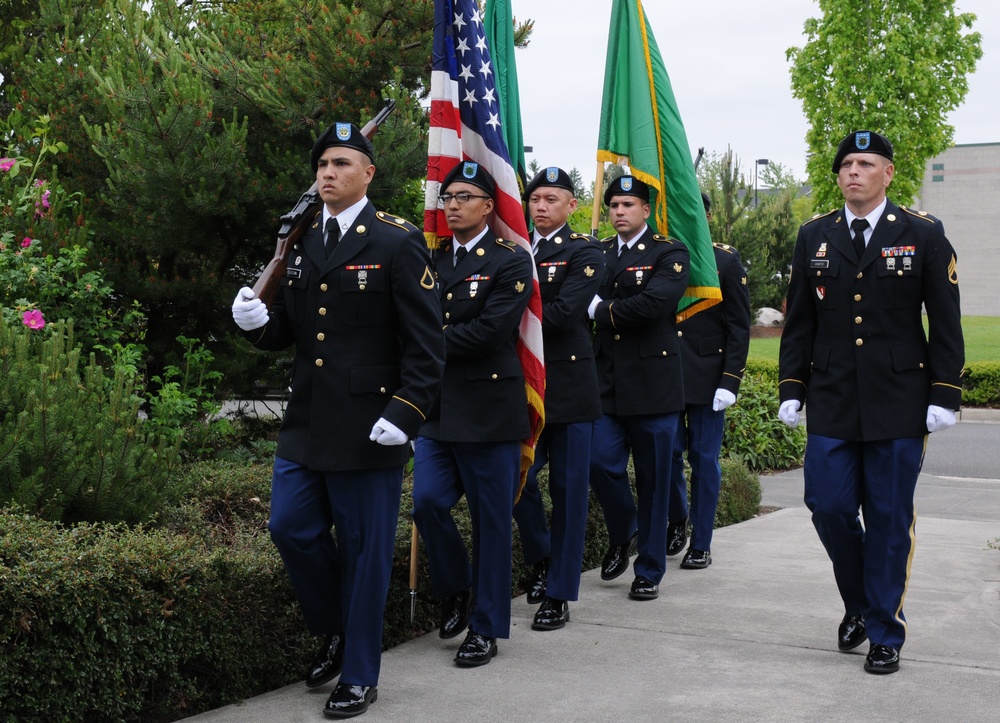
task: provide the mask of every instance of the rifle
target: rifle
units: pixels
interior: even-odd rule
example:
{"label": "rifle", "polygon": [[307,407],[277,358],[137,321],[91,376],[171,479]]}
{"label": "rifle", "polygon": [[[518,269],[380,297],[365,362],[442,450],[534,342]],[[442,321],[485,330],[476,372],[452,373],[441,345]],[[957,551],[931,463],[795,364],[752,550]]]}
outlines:
{"label": "rifle", "polygon": [[[280,282],[287,270],[287,261],[295,244],[301,239],[322,202],[317,191],[318,185],[315,181],[307,192],[301,196],[292,210],[280,217],[281,225],[279,229],[274,257],[266,265],[252,288],[255,297],[260,298],[270,310]],[[395,107],[395,101],[390,99],[374,118],[368,121],[361,131],[370,141]]]}

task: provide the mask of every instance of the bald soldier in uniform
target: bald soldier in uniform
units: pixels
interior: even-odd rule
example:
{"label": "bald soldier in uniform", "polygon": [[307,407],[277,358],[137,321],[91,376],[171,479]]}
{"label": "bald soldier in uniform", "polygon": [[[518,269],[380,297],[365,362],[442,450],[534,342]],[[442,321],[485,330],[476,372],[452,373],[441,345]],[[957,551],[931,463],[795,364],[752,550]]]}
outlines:
{"label": "bald soldier in uniform", "polygon": [[[838,631],[838,649],[846,652],[870,641],[864,669],[877,675],[897,672],[907,624],[902,609],[914,546],[915,525],[914,492],[929,434],[954,425],[961,400],[961,377],[964,361],[956,255],[938,219],[894,205],[885,195],[894,175],[893,148],[889,140],[872,130],[849,133],[839,144],[832,167],[846,204],[801,226],[795,248],[780,355],[780,419],[794,428],[803,404],[808,404],[808,433],[804,467],[805,501],[830,560],[846,612]],[[929,336],[924,332],[922,309],[926,309]]]}
{"label": "bald soldier in uniform", "polygon": [[[539,172],[524,190],[529,213],[534,223],[532,243],[541,291],[545,370],[545,426],[536,448],[535,464],[528,470],[526,485],[514,510],[526,562],[535,566],[527,591],[527,602],[540,605],[531,624],[534,630],[562,629],[570,618],[568,602],[578,599],[585,539],[589,490],[589,464],[593,423],[601,414],[601,409],[588,308],[600,282],[605,258],[596,238],[573,232],[566,221],[576,207],[575,190],[570,176],[561,168],[549,167]],[[537,481],[538,472],[547,465],[552,511],[552,528],[550,533]]]}
{"label": "bald soldier in uniform", "polygon": [[[682,242],[653,233],[646,223],[650,210],[648,185],[631,176],[623,176],[611,183],[603,197],[617,235],[603,240],[606,267],[600,287],[587,312],[595,321],[595,349],[603,415],[595,424],[591,456],[591,484],[604,513],[611,545],[602,563],[601,579],[612,580],[625,572],[633,546],[638,551],[629,597],[634,600],[652,600],[658,596],[658,587],[666,568],[666,535],[672,452],[684,403],[683,375],[674,313],[687,287],[690,254]],[[634,464],[637,500],[633,499],[627,471],[630,450]]]}
{"label": "bald soldier in uniform", "polygon": [[[500,239],[487,223],[495,204],[496,184],[485,168],[475,162],[460,162],[442,181],[440,199],[452,237],[432,254],[441,301],[446,348],[446,362],[441,392],[415,443],[414,463],[413,516],[428,553],[432,594],[443,602],[439,637],[447,639],[469,630],[454,659],[460,667],[487,665],[498,652],[497,639],[510,637],[512,508],[520,476],[520,442],[530,434],[524,375],[516,349],[520,321],[527,306],[534,281],[531,254],[511,240]],[[468,503],[473,533],[472,561],[450,511],[464,494]]]}
{"label": "bald soldier in uniform", "polygon": [[232,307],[233,318],[248,340],[262,350],[280,350],[296,346],[291,392],[280,431],[272,481],[270,534],[286,566],[308,628],[324,640],[306,676],[306,686],[318,687],[341,675],[323,710],[329,718],[361,715],[377,697],[384,610],[391,570],[404,466],[410,458],[409,440],[415,436],[436,398],[445,365],[439,306],[425,242],[419,229],[400,218],[375,211],[365,192],[375,172],[373,146],[352,123],[335,123],[320,136],[312,149],[311,162],[323,207],[292,252],[286,274],[270,312],[248,287],[241,289]]}

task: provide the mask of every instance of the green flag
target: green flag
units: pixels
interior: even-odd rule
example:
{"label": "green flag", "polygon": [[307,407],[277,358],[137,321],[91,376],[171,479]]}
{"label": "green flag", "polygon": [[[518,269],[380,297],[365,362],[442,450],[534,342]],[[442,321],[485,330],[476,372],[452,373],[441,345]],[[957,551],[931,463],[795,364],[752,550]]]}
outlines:
{"label": "green flag", "polygon": [[678,318],[685,318],[722,300],[717,270],[705,211],[685,132],[666,70],[640,0],[614,0],[611,16],[597,157],[598,161],[628,164],[634,176],[650,186],[652,211],[648,223],[656,232],[681,240],[689,249],[691,260],[688,289],[678,308]]}
{"label": "green flag", "polygon": [[523,193],[526,182],[526,170],[515,57],[514,30],[512,11],[508,0],[487,0],[485,9],[484,26],[493,66],[502,131],[512,164],[517,174],[520,189]]}

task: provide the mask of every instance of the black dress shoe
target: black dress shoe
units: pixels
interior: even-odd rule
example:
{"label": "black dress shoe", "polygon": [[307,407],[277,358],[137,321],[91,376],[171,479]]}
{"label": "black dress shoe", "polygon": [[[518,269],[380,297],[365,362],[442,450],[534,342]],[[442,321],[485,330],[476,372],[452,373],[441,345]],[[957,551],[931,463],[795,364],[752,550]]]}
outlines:
{"label": "black dress shoe", "polygon": [[487,637],[479,634],[470,629],[455,658],[455,662],[460,666],[467,667],[475,667],[488,664],[492,658],[497,655],[498,649],[495,638]]}
{"label": "black dress shoe", "polygon": [[867,656],[864,666],[865,671],[874,674],[889,674],[899,671],[899,653],[897,649],[890,646],[879,644],[872,644],[870,651]]}
{"label": "black dress shoe", "polygon": [[601,578],[604,580],[611,580],[617,578],[627,570],[629,563],[629,556],[637,551],[637,535],[633,535],[627,544],[621,545],[612,545],[604,557],[601,570]]}
{"label": "black dress shoe", "polygon": [[633,582],[629,593],[629,597],[634,600],[650,600],[658,598],[658,585],[641,576],[637,576]]}
{"label": "black dress shoe", "polygon": [[687,542],[687,537],[688,519],[684,519],[681,523],[669,523],[667,531],[667,543],[666,556],[671,557],[677,555],[682,551]]}
{"label": "black dress shoe", "polygon": [[367,711],[370,704],[375,702],[377,698],[377,686],[360,686],[340,683],[335,687],[324,708],[324,716],[335,718],[346,718],[360,715]]}
{"label": "black dress shoe", "polygon": [[531,627],[535,630],[554,630],[563,628],[570,619],[570,615],[568,605],[566,601],[545,597],[540,607],[536,613]]}
{"label": "black dress shoe", "polygon": [[441,639],[449,639],[455,637],[467,628],[470,620],[472,599],[471,590],[465,590],[446,599],[442,604],[442,608],[439,635]]}
{"label": "black dress shoe", "polygon": [[843,652],[851,650],[859,646],[867,639],[867,635],[865,623],[863,615],[845,615],[838,629],[838,649]]}
{"label": "black dress shoe", "polygon": [[344,643],[343,636],[337,635],[330,635],[325,640],[322,646],[317,653],[306,674],[306,685],[311,688],[323,685],[332,680],[342,672],[344,651]]}
{"label": "black dress shoe", "polygon": [[534,565],[531,576],[525,581],[526,601],[530,604],[538,604],[544,599],[547,587],[547,575],[551,557],[546,557]]}
{"label": "black dress shoe", "polygon": [[679,566],[684,569],[705,569],[711,564],[712,560],[710,551],[706,550],[705,551],[689,549]]}

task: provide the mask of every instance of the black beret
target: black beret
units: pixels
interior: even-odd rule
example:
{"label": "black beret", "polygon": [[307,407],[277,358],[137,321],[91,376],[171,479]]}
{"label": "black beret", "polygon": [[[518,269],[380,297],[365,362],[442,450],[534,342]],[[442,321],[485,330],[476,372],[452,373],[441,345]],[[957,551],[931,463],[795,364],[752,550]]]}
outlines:
{"label": "black beret", "polygon": [[491,198],[495,197],[496,184],[493,178],[481,164],[469,161],[464,161],[458,163],[447,175],[440,185],[440,193],[445,192],[450,184],[456,182],[464,182],[478,187],[486,192]]}
{"label": "black beret", "polygon": [[883,136],[873,131],[862,130],[850,133],[840,142],[832,166],[833,173],[838,173],[842,162],[845,156],[852,153],[871,153],[884,156],[891,162],[893,158],[893,147],[890,141]]}
{"label": "black beret", "polygon": [[706,213],[709,213],[711,210],[712,203],[709,195],[705,192],[701,192],[701,196],[703,201],[704,208]]}
{"label": "black beret", "polygon": [[353,148],[367,155],[370,160],[374,163],[374,149],[372,143],[364,136],[359,128],[351,123],[337,122],[328,127],[319,137],[312,148],[310,160],[313,172],[317,171],[319,159],[327,148],[337,146]]}
{"label": "black beret", "polygon": [[604,201],[605,205],[609,205],[612,196],[621,195],[629,195],[641,198],[644,202],[648,202],[650,197],[649,188],[645,183],[629,175],[624,175],[612,181],[609,185],[604,194]]}
{"label": "black beret", "polygon": [[563,188],[575,196],[576,191],[572,180],[566,172],[560,168],[556,167],[548,167],[539,172],[526,186],[523,198],[526,200],[534,190],[542,186],[549,187]]}

